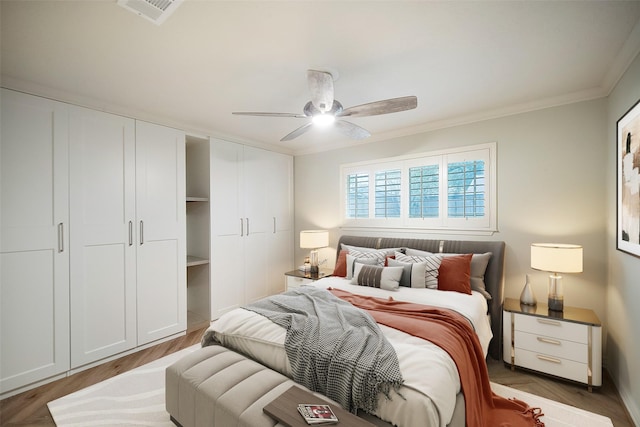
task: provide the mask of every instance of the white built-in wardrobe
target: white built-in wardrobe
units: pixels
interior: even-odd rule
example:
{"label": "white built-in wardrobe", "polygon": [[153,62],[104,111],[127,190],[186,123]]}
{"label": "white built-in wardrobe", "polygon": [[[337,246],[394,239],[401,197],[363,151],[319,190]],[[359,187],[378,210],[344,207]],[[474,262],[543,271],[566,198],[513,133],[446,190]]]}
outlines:
{"label": "white built-in wardrobe", "polygon": [[284,273],[293,267],[293,156],[206,137],[186,137],[183,131],[8,90],[1,89],[0,204],[0,395],[4,397],[184,332],[190,316],[199,319],[198,327],[235,307],[284,290]]}
{"label": "white built-in wardrobe", "polygon": [[1,97],[0,314],[0,394],[36,384],[109,357],[186,331],[185,135],[182,131],[3,89]]}
{"label": "white built-in wardrobe", "polygon": [[292,156],[211,138],[210,154],[211,182],[210,186],[211,212],[211,300],[210,309],[211,319],[215,319],[226,312],[241,305],[284,290],[284,273],[293,267],[293,160]]}

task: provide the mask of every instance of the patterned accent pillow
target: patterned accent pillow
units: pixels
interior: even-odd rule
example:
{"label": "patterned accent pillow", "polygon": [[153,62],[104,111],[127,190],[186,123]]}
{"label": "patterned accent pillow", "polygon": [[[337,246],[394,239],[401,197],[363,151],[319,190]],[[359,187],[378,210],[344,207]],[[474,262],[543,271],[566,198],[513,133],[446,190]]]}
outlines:
{"label": "patterned accent pillow", "polygon": [[396,251],[396,261],[404,263],[412,263],[411,286],[413,288],[422,288],[437,289],[438,285],[438,272],[442,259],[442,255],[420,256],[416,256],[406,255]]}
{"label": "patterned accent pillow", "polygon": [[399,282],[403,272],[403,267],[380,267],[376,265],[365,265],[357,262],[351,284],[352,283],[361,286],[365,286],[379,288],[386,290],[398,290]]}
{"label": "patterned accent pillow", "polygon": [[[364,260],[374,260],[376,265],[384,266],[386,259],[387,255],[392,254],[394,252],[389,253],[388,250],[378,250],[367,252],[363,252],[353,249],[349,249],[347,260],[347,273],[346,278],[351,280],[354,269],[353,262],[354,261],[350,262],[350,256],[352,260],[353,259]],[[364,262],[368,264],[372,263],[368,261]]]}
{"label": "patterned accent pillow", "polygon": [[375,258],[370,258],[364,257],[360,258],[356,258],[350,254],[346,254],[346,274],[345,279],[352,279],[354,271],[356,264],[378,265],[378,260]]}

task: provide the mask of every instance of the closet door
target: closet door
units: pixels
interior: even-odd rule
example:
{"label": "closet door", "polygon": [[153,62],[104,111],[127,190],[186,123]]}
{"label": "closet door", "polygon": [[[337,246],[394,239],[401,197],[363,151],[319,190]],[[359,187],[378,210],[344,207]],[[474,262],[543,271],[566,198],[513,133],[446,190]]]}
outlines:
{"label": "closet door", "polygon": [[67,159],[68,151],[67,118],[68,114],[66,105],[48,100],[3,89],[1,93],[0,202],[0,394],[61,373],[69,369],[69,249],[68,176]]}
{"label": "closet door", "polygon": [[271,196],[268,191],[269,169],[269,151],[245,146],[243,152],[242,170],[243,174],[243,184],[241,197],[246,225],[244,240],[244,267],[245,271],[244,302],[251,302],[265,297],[269,294],[267,277],[268,257],[269,248],[267,247],[269,234],[272,228],[272,219],[269,215],[268,208],[268,200]]}
{"label": "closet door", "polygon": [[269,153],[269,165],[267,173],[268,190],[267,211],[272,221],[272,228],[268,235],[267,277],[269,295],[285,291],[285,283],[282,277],[285,272],[293,269],[293,249],[294,245],[293,232],[293,160],[292,156],[276,153]]}
{"label": "closet door", "polygon": [[185,132],[153,124],[136,121],[136,175],[137,281],[137,316],[138,346],[186,330],[186,205],[185,182]]}
{"label": "closet door", "polygon": [[135,171],[135,145],[134,120],[122,117],[73,106],[70,113],[70,175],[71,263],[70,276],[71,298],[71,366],[74,368],[132,348],[136,345],[136,294]]}
{"label": "closet door", "polygon": [[210,177],[211,234],[210,263],[211,268],[210,279],[211,314],[212,320],[216,319],[226,312],[244,303],[244,282],[246,265],[244,260],[245,220],[242,209],[241,198],[243,189],[242,180],[242,169],[243,149],[242,145],[219,140],[211,140],[210,160]]}

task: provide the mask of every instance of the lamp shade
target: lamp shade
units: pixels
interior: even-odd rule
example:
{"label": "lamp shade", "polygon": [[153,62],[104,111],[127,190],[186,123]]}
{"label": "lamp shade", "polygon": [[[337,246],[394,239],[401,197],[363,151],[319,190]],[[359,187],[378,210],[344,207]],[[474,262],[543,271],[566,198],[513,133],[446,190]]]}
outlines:
{"label": "lamp shade", "polygon": [[558,273],[578,273],[583,271],[583,249],[581,245],[548,243],[535,243],[531,245],[531,268],[542,271]]}
{"label": "lamp shade", "polygon": [[328,231],[324,230],[304,230],[300,232],[300,248],[315,249],[320,248],[327,247],[329,243],[329,236]]}

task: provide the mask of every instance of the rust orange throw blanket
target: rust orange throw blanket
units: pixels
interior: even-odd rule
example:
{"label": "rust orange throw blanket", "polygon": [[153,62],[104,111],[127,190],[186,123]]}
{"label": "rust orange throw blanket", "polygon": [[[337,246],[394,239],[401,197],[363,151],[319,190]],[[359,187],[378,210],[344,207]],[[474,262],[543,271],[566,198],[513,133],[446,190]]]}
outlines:
{"label": "rust orange throw blanket", "polygon": [[465,397],[466,427],[514,427],[527,426],[544,427],[544,423],[538,419],[542,415],[539,409],[530,407],[524,402],[501,397],[492,392],[487,369],[482,349],[478,339],[469,322],[465,317],[451,310],[417,304],[356,295],[342,290],[332,289],[334,295],[349,302],[355,306],[368,311],[377,322],[432,342],[446,351],[453,358],[459,373],[462,391]]}

